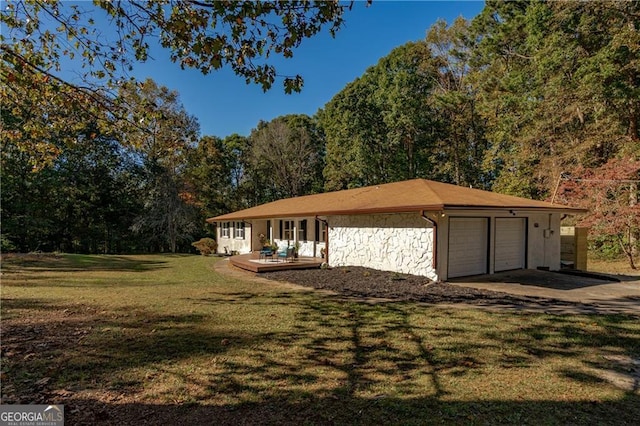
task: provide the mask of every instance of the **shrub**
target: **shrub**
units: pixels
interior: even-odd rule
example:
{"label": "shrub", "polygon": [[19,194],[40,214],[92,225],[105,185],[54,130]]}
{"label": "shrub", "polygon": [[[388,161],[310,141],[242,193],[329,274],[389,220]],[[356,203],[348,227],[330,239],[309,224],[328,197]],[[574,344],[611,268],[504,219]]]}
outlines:
{"label": "shrub", "polygon": [[8,252],[12,252],[16,250],[16,247],[11,240],[8,239],[5,235],[1,235],[0,238],[0,252],[4,253]]}
{"label": "shrub", "polygon": [[604,260],[620,260],[624,256],[619,244],[612,236],[602,235],[589,238],[589,250],[594,256],[596,258]]}
{"label": "shrub", "polygon": [[198,241],[192,243],[191,245],[197,249],[202,255],[207,256],[211,254],[216,252],[218,244],[214,239],[210,238],[203,238]]}

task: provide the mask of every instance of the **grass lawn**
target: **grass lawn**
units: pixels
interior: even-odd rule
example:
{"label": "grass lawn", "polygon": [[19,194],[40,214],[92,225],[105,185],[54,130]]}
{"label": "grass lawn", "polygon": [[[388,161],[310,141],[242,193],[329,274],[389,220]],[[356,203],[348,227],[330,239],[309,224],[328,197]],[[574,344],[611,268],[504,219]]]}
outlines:
{"label": "grass lawn", "polygon": [[2,403],[64,403],[67,424],[545,424],[637,424],[640,414],[640,384],[623,380],[633,366],[618,360],[640,360],[640,318],[630,316],[563,316],[526,313],[494,313],[478,309],[449,308],[402,302],[370,304],[279,284],[225,277],[212,270],[217,258],[181,255],[105,256],[66,255],[11,257],[2,260]]}
{"label": "grass lawn", "polygon": [[[593,256],[589,256],[587,266],[588,271],[622,275],[633,276],[640,276],[640,269],[631,269],[628,260],[622,258],[615,260],[604,260]],[[635,263],[640,263],[637,259]],[[636,266],[640,268],[640,264]]]}

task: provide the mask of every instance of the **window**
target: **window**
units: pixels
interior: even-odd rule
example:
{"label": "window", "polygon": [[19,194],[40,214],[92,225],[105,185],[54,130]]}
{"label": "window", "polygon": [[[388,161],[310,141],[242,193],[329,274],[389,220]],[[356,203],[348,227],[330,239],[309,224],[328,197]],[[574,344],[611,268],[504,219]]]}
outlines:
{"label": "window", "polygon": [[307,219],[299,221],[298,236],[298,240],[301,241],[307,241]]}
{"label": "window", "polygon": [[267,220],[266,225],[267,233],[266,238],[271,242],[273,241],[273,237],[272,233],[271,222],[270,220]]}
{"label": "window", "polygon": [[326,224],[320,220],[316,220],[315,223],[315,241],[320,242],[325,242],[326,240]]}
{"label": "window", "polygon": [[283,239],[289,241],[294,240],[294,221],[290,221],[286,220],[288,221],[284,221]]}
{"label": "window", "polygon": [[234,235],[235,239],[244,239],[245,237],[245,226],[244,222],[235,222]]}
{"label": "window", "polygon": [[224,238],[229,238],[230,236],[230,223],[228,222],[222,222],[221,227],[221,237]]}

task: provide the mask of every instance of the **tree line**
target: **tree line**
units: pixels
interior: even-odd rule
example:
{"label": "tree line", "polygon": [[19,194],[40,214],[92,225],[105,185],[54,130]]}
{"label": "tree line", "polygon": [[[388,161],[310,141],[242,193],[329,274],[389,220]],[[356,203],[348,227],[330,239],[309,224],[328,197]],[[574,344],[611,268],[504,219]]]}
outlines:
{"label": "tree line", "polygon": [[[128,119],[107,132],[94,122],[86,123],[71,144],[58,143],[59,151],[49,161],[37,165],[32,156],[11,141],[2,141],[2,251],[51,251],[95,253],[151,252],[190,252],[193,240],[216,234],[204,221],[207,217],[281,198],[322,191],[323,141],[316,119],[303,115],[290,115],[259,123],[248,138],[235,134],[222,139],[214,136],[200,136],[198,121],[184,109],[176,92],[149,80],[126,84],[120,90],[118,98],[126,107]],[[12,119],[10,111],[2,111],[4,121]]]}
{"label": "tree line", "polygon": [[[94,100],[102,91],[80,92],[35,71],[18,75],[15,57],[3,47],[3,94],[12,94],[10,108],[3,108],[2,246],[22,250],[53,250],[99,252],[185,250],[192,239],[212,233],[205,227],[203,218],[285,197],[421,177],[527,197],[582,205],[595,211],[584,221],[599,230],[605,246],[626,252],[637,250],[640,215],[635,183],[640,177],[640,5],[636,2],[513,2],[487,1],[484,10],[473,20],[440,21],[428,29],[425,39],[399,46],[339,92],[313,116],[293,115],[258,123],[249,136],[199,136],[197,121],[184,110],[176,94],[152,81],[120,83],[105,107]],[[344,9],[323,8],[304,11],[314,30],[298,33],[299,41],[314,34],[324,24],[338,29]],[[615,221],[595,207],[597,179],[617,185],[602,200],[617,199],[624,210],[616,210],[627,220]],[[211,58],[220,42],[198,38],[196,22],[189,32],[195,64]],[[246,16],[264,11],[242,9],[228,25],[247,25]],[[22,56],[37,55],[32,46],[21,46]],[[208,8],[208,17],[232,16]],[[275,10],[285,15],[291,11],[275,1]],[[258,76],[262,84],[274,81],[269,73]],[[78,100],[97,108],[76,108]],[[285,44],[275,44],[273,49],[287,52]],[[122,19],[128,10],[111,11]],[[598,224],[621,223],[615,229]],[[190,67],[189,57],[176,57]]]}

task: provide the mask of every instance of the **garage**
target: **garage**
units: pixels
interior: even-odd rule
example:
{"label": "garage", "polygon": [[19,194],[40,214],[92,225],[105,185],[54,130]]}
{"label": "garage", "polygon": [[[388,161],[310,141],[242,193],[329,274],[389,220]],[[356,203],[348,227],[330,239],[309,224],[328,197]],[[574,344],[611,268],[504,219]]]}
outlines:
{"label": "garage", "polygon": [[455,277],[484,274],[488,272],[488,239],[489,219],[482,217],[451,217],[449,223],[448,277],[452,278]]}
{"label": "garage", "polygon": [[496,218],[495,223],[495,253],[494,268],[495,272],[519,269],[525,269],[526,247],[526,218]]}

